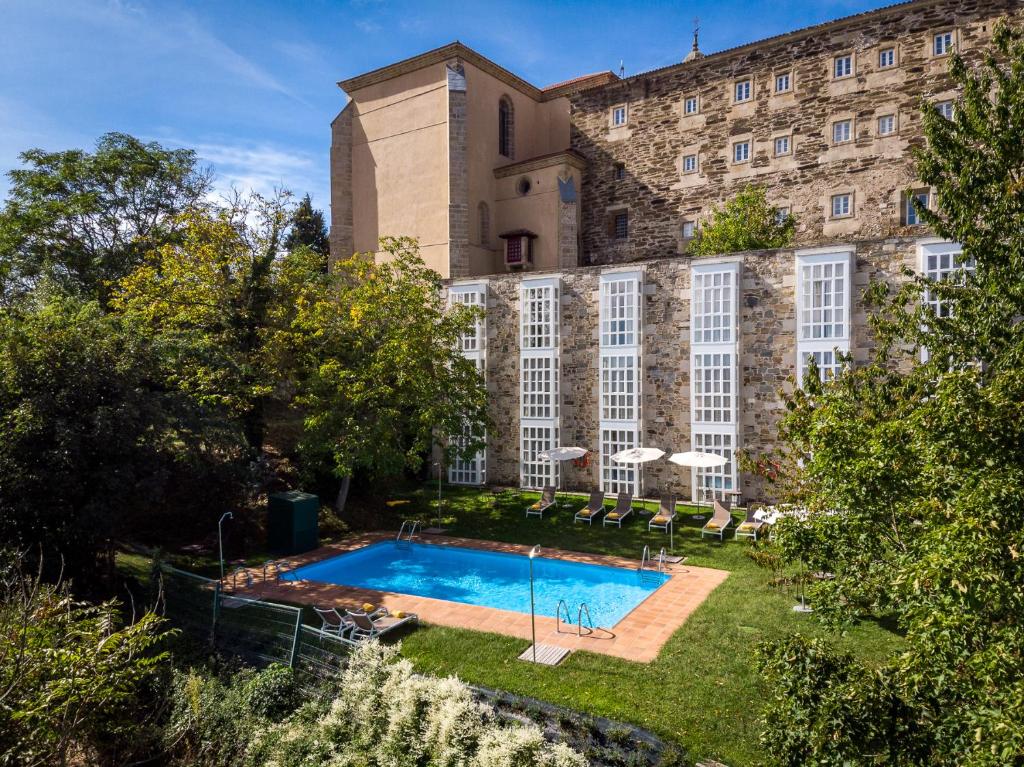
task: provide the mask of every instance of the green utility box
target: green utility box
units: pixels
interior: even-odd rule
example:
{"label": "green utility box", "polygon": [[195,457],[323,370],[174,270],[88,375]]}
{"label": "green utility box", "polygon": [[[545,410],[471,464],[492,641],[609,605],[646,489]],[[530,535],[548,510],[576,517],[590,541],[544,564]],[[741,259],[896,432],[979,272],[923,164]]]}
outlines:
{"label": "green utility box", "polygon": [[267,524],[268,548],[272,553],[282,555],[292,555],[309,551],[318,547],[319,543],[318,524],[319,500],[318,496],[298,491],[290,491],[281,493],[271,494],[268,499],[268,517]]}

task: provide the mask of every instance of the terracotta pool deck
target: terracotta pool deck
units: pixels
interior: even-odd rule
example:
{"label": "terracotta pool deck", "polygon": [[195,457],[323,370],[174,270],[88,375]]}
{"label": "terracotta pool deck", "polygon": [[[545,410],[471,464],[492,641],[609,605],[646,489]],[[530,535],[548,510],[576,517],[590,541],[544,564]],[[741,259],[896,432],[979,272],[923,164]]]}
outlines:
{"label": "terracotta pool deck", "polygon": [[[591,635],[578,636],[574,625],[557,630],[555,618],[537,615],[536,622],[538,643],[605,654],[639,662],[653,661],[668,639],[717,586],[729,576],[727,571],[681,565],[667,565],[668,580],[609,630],[598,629]],[[308,581],[261,582],[262,571],[254,570],[255,585],[252,589],[259,597],[312,605],[354,608],[368,602],[385,606],[390,610],[416,613],[425,623],[501,634],[531,640],[530,615],[517,612],[405,594]],[[297,566],[309,564],[384,540],[394,540],[394,533],[381,532],[359,535],[286,560]],[[526,555],[531,547],[521,545],[430,535],[416,541],[425,545],[454,546]],[[540,554],[544,557],[633,569],[638,567],[638,560],[544,548]]]}

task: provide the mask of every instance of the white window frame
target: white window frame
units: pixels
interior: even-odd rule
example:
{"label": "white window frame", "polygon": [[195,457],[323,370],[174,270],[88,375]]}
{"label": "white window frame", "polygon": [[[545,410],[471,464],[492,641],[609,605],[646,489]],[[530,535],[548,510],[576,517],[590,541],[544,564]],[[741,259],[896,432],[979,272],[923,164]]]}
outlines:
{"label": "white window frame", "polygon": [[[786,72],[775,75],[775,92],[777,94],[790,92],[792,89],[792,72]],[[780,87],[780,84],[784,84],[784,87]]]}
{"label": "white window frame", "polygon": [[605,270],[599,277],[599,356],[598,379],[599,473],[602,488],[610,494],[626,490],[635,493],[639,490],[639,472],[634,465],[616,464],[609,457],[620,450],[641,446],[643,389],[643,271],[618,269]]}
{"label": "white window frame", "polygon": [[753,82],[751,78],[745,78],[734,82],[733,96],[734,103],[744,103],[750,101],[753,96]]}
{"label": "white window frame", "polygon": [[[808,356],[823,352],[849,354],[852,334],[851,324],[852,314],[851,305],[854,253],[846,249],[814,249],[797,252],[795,257],[796,309],[797,385],[802,386]],[[814,284],[815,276],[822,282],[830,280],[831,289],[818,292]],[[841,280],[841,292],[837,297],[836,280]],[[820,312],[821,321],[815,322],[815,312]],[[828,377],[825,370],[820,370],[823,380]],[[819,325],[822,332],[816,334],[813,329]],[[813,273],[816,267],[821,268],[818,274]],[[815,301],[815,295],[820,295],[821,301]]]}
{"label": "white window frame", "polygon": [[[690,220],[683,220],[681,228],[681,235],[683,239],[688,240],[692,239],[696,236],[697,228],[697,222]],[[689,234],[687,234],[687,230],[689,227]]]}
{"label": "white window frame", "polygon": [[[853,217],[854,213],[854,205],[853,194],[849,192],[842,192],[831,195],[830,202],[830,219],[844,219]],[[846,199],[845,210],[842,210],[842,205],[837,213],[836,201]]]}
{"label": "white window frame", "polygon": [[[784,136],[776,136],[773,141],[774,155],[777,157],[792,155],[792,143],[790,135]],[[785,142],[783,151],[778,150],[780,142]]]}
{"label": "white window frame", "polygon": [[683,161],[683,173],[686,174],[696,173],[698,170],[698,158],[697,154],[689,154],[684,156]]}
{"label": "white window frame", "polygon": [[896,46],[887,46],[889,47],[879,49],[878,60],[878,65],[879,69],[893,69],[896,65]]}
{"label": "white window frame", "polygon": [[[486,484],[486,470],[487,456],[485,448],[467,459],[456,459],[448,467],[448,483],[479,486]],[[465,358],[475,361],[477,368],[486,381],[487,335],[486,313],[477,319],[471,332],[461,337],[459,341],[459,348]],[[449,289],[449,304],[459,303],[480,308],[486,311],[488,282],[454,283]],[[450,441],[457,442],[468,438],[465,428],[461,435],[451,435]]]}
{"label": "white window frame", "polygon": [[832,143],[837,145],[840,144],[850,143],[854,138],[854,125],[852,117],[833,121],[832,126]]}
{"label": "white window frame", "polygon": [[933,34],[932,43],[932,53],[933,57],[939,57],[948,55],[952,50],[955,44],[955,38],[954,33],[950,30]]}
{"label": "white window frame", "polygon": [[[560,427],[560,315],[561,292],[559,276],[522,279],[520,286],[520,373],[519,377],[520,465],[520,483],[523,488],[540,489],[547,485],[558,486],[559,463],[536,458],[536,453],[558,447]],[[535,373],[539,370],[548,370],[547,408],[539,418],[536,401],[527,403],[526,396],[535,394],[531,381],[536,380]],[[543,440],[537,434],[547,435]]]}
{"label": "white window frame", "polygon": [[699,114],[700,108],[698,95],[693,95],[684,98],[684,116],[689,116]]}
{"label": "white window frame", "polygon": [[[733,142],[732,146],[733,150],[733,164],[742,164],[750,161],[750,146],[751,142],[750,139]],[[744,147],[742,159],[738,156],[740,147]]]}
{"label": "white window frame", "polygon": [[[741,263],[737,261],[695,264],[691,268],[690,323],[691,330],[690,357],[690,417],[692,449],[727,454],[729,462],[726,467],[706,470],[691,469],[691,498],[695,501],[703,496],[702,489],[711,489],[717,493],[739,490],[739,483],[735,455],[739,437],[739,301],[741,286]],[[717,403],[715,391],[705,392],[705,384],[718,382]],[[705,419],[705,411],[711,409],[719,418],[710,420]],[[728,382],[728,400],[724,396],[724,382]]]}
{"label": "white window frame", "polygon": [[834,80],[845,79],[854,76],[853,53],[839,55],[834,57],[832,72]]}
{"label": "white window frame", "polygon": [[[918,271],[922,276],[936,281],[961,272],[974,272],[975,266],[972,260],[959,261],[955,258],[963,253],[962,244],[934,238],[918,240]],[[930,291],[926,289],[921,297],[922,303],[931,308],[933,314],[939,317],[952,315],[953,307],[942,301],[931,296]],[[923,347],[921,351],[921,362],[927,362],[929,358],[928,349]],[[949,257],[945,266],[940,260],[944,257]],[[929,260],[933,258],[937,260],[933,267]]]}
{"label": "white window frame", "polygon": [[[611,107],[611,127],[614,128],[622,127],[628,124],[628,104],[619,104]],[[621,113],[621,120],[619,120],[619,116]]]}
{"label": "white window frame", "polygon": [[[881,137],[888,137],[896,134],[896,117],[895,113],[878,116],[877,124],[878,135]],[[883,131],[883,121],[888,121],[888,125],[889,129]]]}
{"label": "white window frame", "polygon": [[955,113],[955,106],[953,100],[949,99],[947,99],[936,102],[935,106],[941,116],[948,120],[952,120]]}

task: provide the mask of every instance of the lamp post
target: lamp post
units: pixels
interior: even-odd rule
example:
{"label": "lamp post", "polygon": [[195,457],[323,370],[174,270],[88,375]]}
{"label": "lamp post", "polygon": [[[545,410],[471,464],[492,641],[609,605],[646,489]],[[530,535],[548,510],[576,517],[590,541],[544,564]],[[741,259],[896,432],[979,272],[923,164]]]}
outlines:
{"label": "lamp post", "polygon": [[220,575],[222,582],[225,576],[224,569],[223,541],[222,536],[222,524],[225,519],[233,519],[233,513],[229,511],[224,513],[220,518],[218,522],[218,535],[219,549],[220,571]]}
{"label": "lamp post", "polygon": [[533,560],[541,549],[540,545],[535,545],[531,550],[529,554],[530,582],[531,614],[531,628],[533,644],[533,662],[537,663],[536,654],[536,644],[535,613],[534,590],[534,579]]}

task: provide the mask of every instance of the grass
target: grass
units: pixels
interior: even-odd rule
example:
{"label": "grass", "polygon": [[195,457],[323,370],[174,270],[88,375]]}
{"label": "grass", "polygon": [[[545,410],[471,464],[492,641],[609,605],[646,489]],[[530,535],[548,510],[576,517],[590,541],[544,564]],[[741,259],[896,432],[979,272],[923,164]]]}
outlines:
{"label": "grass", "polygon": [[[499,688],[644,727],[664,738],[680,743],[693,757],[718,759],[734,767],[758,763],[758,718],[764,691],[753,657],[756,644],[795,632],[826,637],[869,662],[880,661],[901,646],[902,638],[875,623],[863,623],[840,635],[826,633],[811,617],[791,612],[796,595],[771,585],[772,574],[756,566],[746,555],[751,543],[729,539],[724,543],[700,539],[700,522],[691,520],[688,510],[677,516],[676,553],[688,557],[687,564],[729,570],[730,576],[669,640],[654,663],[642,664],[579,651],[555,668],[536,666],[515,659],[529,643],[504,636],[432,626],[423,627],[403,638],[403,652],[422,673],[454,674],[471,683]],[[645,543],[657,552],[669,539],[659,532],[648,533],[642,517],[625,523],[622,529],[573,524],[572,510],[586,503],[581,498],[564,499],[560,510],[541,519],[525,519],[523,511],[538,496],[513,492],[498,496],[475,490],[451,488],[445,489],[445,526],[451,535],[639,558]],[[431,501],[432,487],[411,495],[405,509],[410,517],[436,515],[436,500]]]}

